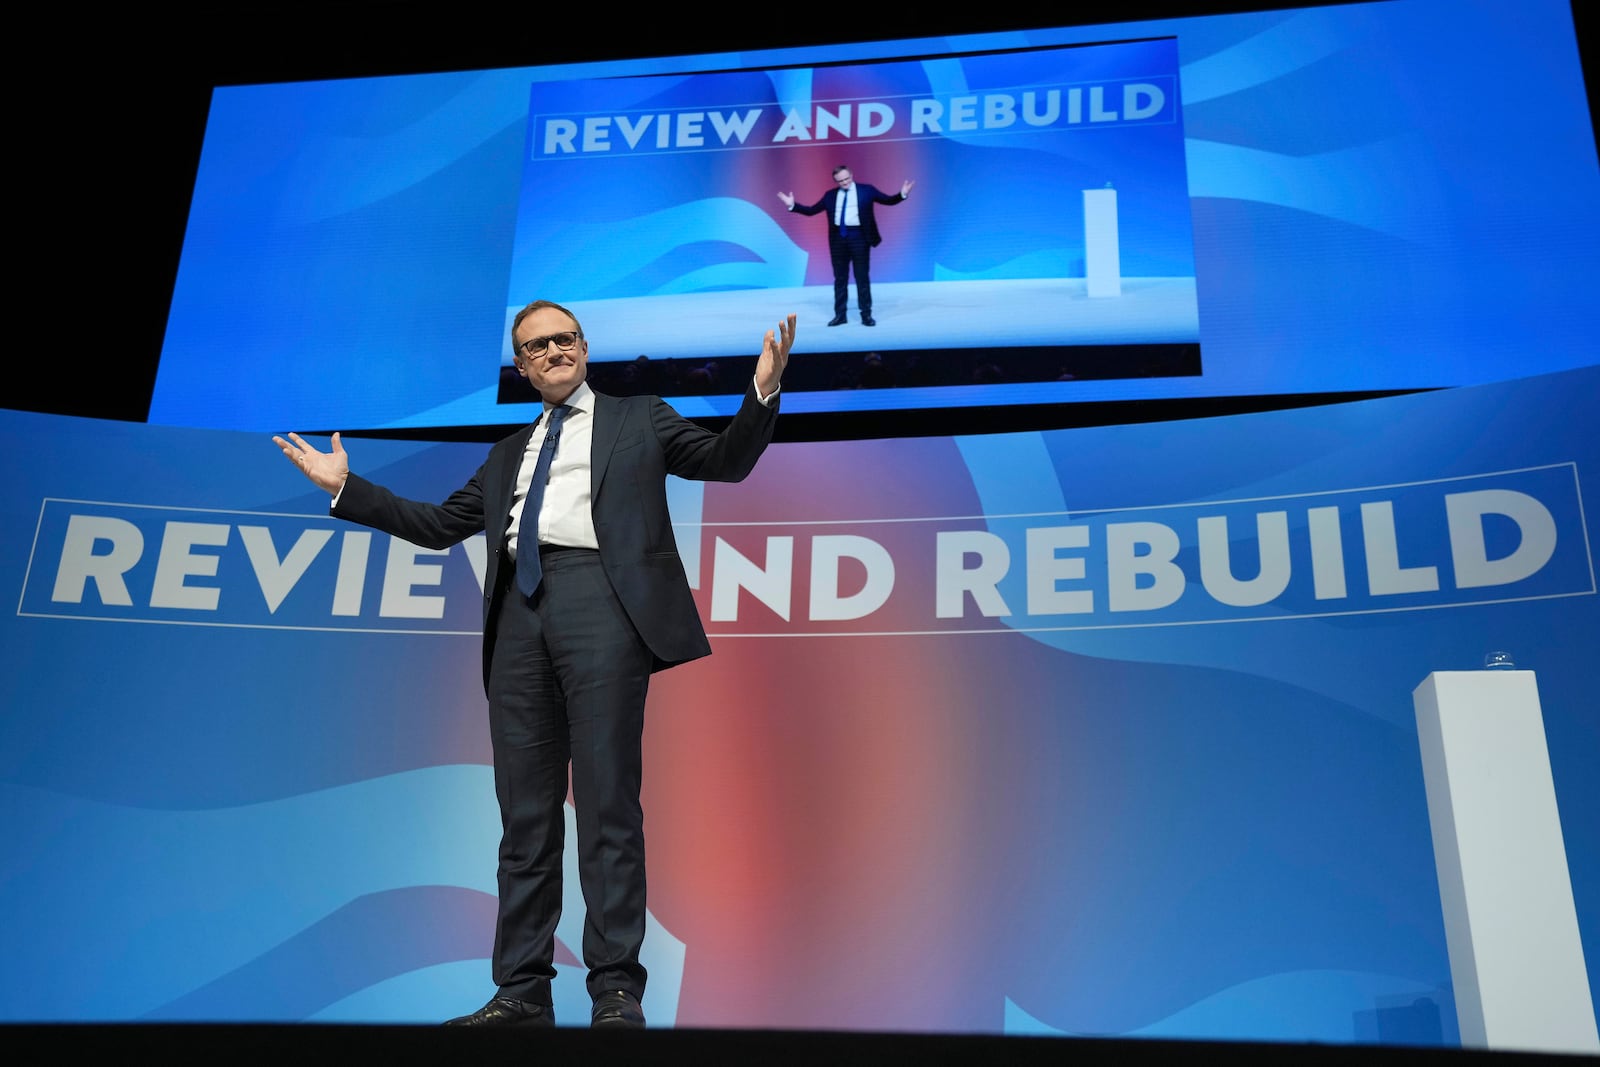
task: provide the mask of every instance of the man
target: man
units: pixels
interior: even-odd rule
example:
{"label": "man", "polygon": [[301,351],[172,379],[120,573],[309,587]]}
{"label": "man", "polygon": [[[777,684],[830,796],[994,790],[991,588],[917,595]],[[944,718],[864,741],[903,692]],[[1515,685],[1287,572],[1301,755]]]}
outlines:
{"label": "man", "polygon": [[657,396],[609,397],[586,384],[588,344],[574,314],[542,299],[518,312],[511,327],[515,367],[542,397],[544,410],[537,422],[496,444],[469,482],[439,505],[404,499],[354,473],[337,432],[325,454],[293,434],[272,439],[312,482],[333,495],[331,514],[430,548],[445,548],[481,531],[487,536],[483,662],[502,833],[498,871],[498,910],[492,962],[497,993],[484,1007],[446,1025],[549,1027],[553,1019],[554,937],[560,909],[564,819],[569,763],[577,822],[580,880],[587,911],[582,945],[594,1027],[642,1027],[646,972],[639,962],[646,913],[643,820],[640,804],[643,716],[650,673],[711,653],[669,522],[665,477],[738,482],[750,473],[774,433],[780,383],[795,336],[795,314],[766,333],[753,380],[732,422],[718,435],[682,418]]}
{"label": "man", "polygon": [[833,169],[835,188],[827,191],[817,203],[807,206],[797,204],[791,191],[777,194],[788,210],[809,216],[826,211],[828,220],[830,254],[834,280],[834,316],[827,326],[843,325],[847,319],[848,277],[853,270],[857,291],[857,302],[862,324],[869,327],[876,325],[872,312],[870,273],[870,250],[882,243],[874,212],[874,204],[895,205],[907,199],[915,181],[904,181],[898,195],[886,195],[871,185],[855,182],[849,168],[841,164]]}

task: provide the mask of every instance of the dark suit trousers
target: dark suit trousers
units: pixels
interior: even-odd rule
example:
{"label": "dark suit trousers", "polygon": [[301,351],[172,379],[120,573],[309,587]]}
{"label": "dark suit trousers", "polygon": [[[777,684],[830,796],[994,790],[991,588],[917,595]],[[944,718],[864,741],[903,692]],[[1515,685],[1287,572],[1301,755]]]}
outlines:
{"label": "dark suit trousers", "polygon": [[834,311],[836,318],[847,315],[849,274],[853,271],[857,290],[857,305],[862,317],[870,316],[872,307],[870,275],[870,245],[864,232],[858,226],[845,236],[830,228],[830,251],[834,282]]}
{"label": "dark suit trousers", "polygon": [[[556,928],[561,911],[565,799],[570,768],[578,841],[580,882],[586,910],[582,949],[591,995],[622,988],[642,998],[647,973],[638,960],[645,929],[646,887],[641,785],[643,717],[652,659],[610,588],[597,551],[548,548],[541,553],[544,581],[531,604],[510,584],[501,592],[488,691],[495,784],[503,825],[498,871],[499,906],[491,972],[501,994],[530,1002],[550,1004]],[[515,573],[508,561],[500,573]]]}

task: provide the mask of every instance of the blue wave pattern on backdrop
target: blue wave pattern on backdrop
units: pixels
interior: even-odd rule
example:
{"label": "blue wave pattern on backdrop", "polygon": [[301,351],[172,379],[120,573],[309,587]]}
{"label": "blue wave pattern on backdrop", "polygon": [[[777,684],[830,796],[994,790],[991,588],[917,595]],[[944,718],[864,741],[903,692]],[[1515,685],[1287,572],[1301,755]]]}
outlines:
{"label": "blue wave pattern on backdrop", "polygon": [[[1024,591],[998,583],[1012,610],[975,634],[852,636],[847,647],[903,662],[911,709],[886,692],[872,715],[918,722],[916,742],[957,753],[911,811],[966,810],[965,819],[904,825],[905,841],[937,838],[966,859],[921,896],[924,907],[987,900],[928,948],[949,964],[872,1011],[914,1031],[955,1026],[940,1000],[976,1007],[968,1026],[999,1031],[1452,1044],[1453,1003],[1409,693],[1431,670],[1477,668],[1488,649],[1507,647],[1537,678],[1592,989],[1600,946],[1600,789],[1590,772],[1600,749],[1593,650],[1600,640],[1589,530],[1600,447],[1592,431],[1600,368],[1501,384],[1238,418],[907,443],[894,476],[908,493],[884,506],[920,523],[973,496],[980,531],[1011,538],[1018,514],[1038,529],[1083,523],[1098,546],[1113,523],[1143,516],[1173,531],[1185,587],[1166,626],[1040,627]],[[326,507],[261,435],[4,414],[0,436],[38,461],[7,477],[0,565],[17,608],[0,625],[7,716],[0,724],[0,825],[9,846],[0,864],[0,1017],[13,1020],[184,1019],[306,1019],[431,1021],[486,995],[496,833],[475,634],[450,621],[479,595],[468,555],[438,564],[377,542],[365,560],[357,628],[324,626],[341,575],[330,538],[294,583],[295,548],[326,528]],[[1293,540],[1285,593],[1248,617],[1185,618],[1191,594],[1212,608],[1204,557],[1226,544],[1232,580],[1248,582],[1279,536],[1234,510],[1331,507],[1342,528],[1347,598],[1401,610],[1327,612]],[[696,839],[701,863],[665,851],[652,930],[660,1021],[705,1019],[693,968],[715,961],[722,847],[662,813],[655,834]],[[795,624],[794,637],[724,638],[687,693],[669,671],[652,697],[662,730],[646,743],[716,747],[718,734],[695,738],[695,700],[778,676],[803,693],[823,676],[828,647]],[[841,470],[866,475],[893,442],[776,445],[751,481],[721,498],[708,524],[813,495]],[[357,441],[359,467],[405,494],[441,499],[481,457],[482,446]],[[821,733],[751,779],[752,803],[816,751],[856,760],[865,711],[794,707],[781,691],[738,714],[757,730],[803,721]],[[739,979],[753,997],[746,1022],[851,1025],[850,1006],[799,1004],[758,967]],[[1392,502],[1395,568],[1417,587],[1375,593],[1363,507]],[[740,853],[739,861],[828,870],[852,900],[851,872],[802,827],[783,838],[794,855]],[[380,591],[398,567],[408,597],[442,596],[446,610],[429,626],[388,627]],[[582,968],[564,947],[558,1009],[579,1019]],[[803,935],[808,952],[859,908],[819,908]],[[905,946],[850,942],[831,950],[865,970]],[[1058,570],[1084,550],[1055,550],[1054,594],[1112,589]],[[703,783],[675,767],[673,788],[692,793],[741,770],[718,763]],[[933,691],[917,680],[934,649],[946,679]],[[897,581],[925,594],[934,576],[902,565]],[[699,588],[717,585],[716,562],[700,556]],[[263,587],[287,589],[272,626]],[[792,955],[756,954],[787,974]],[[1227,520],[1209,536],[1194,515]]]}

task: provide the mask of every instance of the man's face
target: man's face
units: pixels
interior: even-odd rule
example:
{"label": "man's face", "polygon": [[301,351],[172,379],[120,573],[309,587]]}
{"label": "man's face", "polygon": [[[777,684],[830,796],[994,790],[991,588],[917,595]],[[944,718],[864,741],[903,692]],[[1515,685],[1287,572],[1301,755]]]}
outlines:
{"label": "man's face", "polygon": [[514,330],[515,359],[519,370],[546,402],[555,403],[563,402],[586,377],[588,352],[586,339],[578,338],[570,349],[563,350],[553,342],[544,343],[530,352],[523,346],[530,341],[577,331],[577,324],[568,316],[555,308],[541,308],[526,316]]}
{"label": "man's face", "polygon": [[853,183],[853,178],[849,169],[843,169],[834,174],[834,179],[840,189],[848,189]]}

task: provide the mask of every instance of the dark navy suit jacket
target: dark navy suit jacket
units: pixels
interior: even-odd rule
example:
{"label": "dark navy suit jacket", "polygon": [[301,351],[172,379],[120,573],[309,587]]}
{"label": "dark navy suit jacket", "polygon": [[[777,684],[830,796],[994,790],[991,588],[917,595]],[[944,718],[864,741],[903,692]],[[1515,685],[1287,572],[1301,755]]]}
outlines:
{"label": "dark navy suit jacket", "polygon": [[[874,204],[895,205],[906,199],[901,193],[885,194],[873,186],[858,181],[853,183],[853,189],[859,193],[858,213],[861,227],[865,233],[870,247],[876,247],[882,242],[875,218]],[[828,221],[830,241],[838,235],[835,207],[841,190],[835,188],[825,193],[817,203],[807,206],[796,203],[792,210],[803,215],[814,215],[825,210]]]}
{"label": "dark navy suit jacket", "polygon": [[[711,650],[675,542],[666,495],[667,474],[693,480],[740,481],[752,471],[773,434],[779,404],[761,405],[751,384],[737,413],[720,435],[688,421],[658,397],[612,397],[596,392],[591,453],[591,506],[601,562],[614,591],[654,659],[656,671],[710,654]],[[492,446],[488,458],[468,483],[440,504],[408,500],[351,472],[331,515],[386,532],[425,548],[447,548],[481,531],[487,537],[487,567],[484,596],[484,679],[487,686],[494,639],[495,599],[515,583],[501,580],[499,567],[510,564],[504,548],[517,473],[534,426],[530,425]]]}

